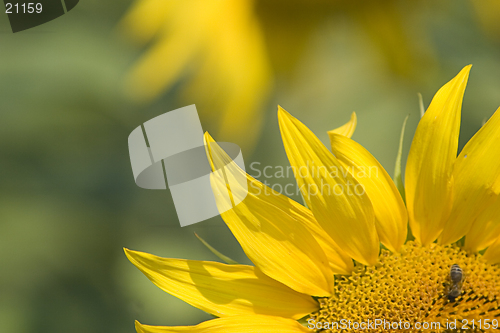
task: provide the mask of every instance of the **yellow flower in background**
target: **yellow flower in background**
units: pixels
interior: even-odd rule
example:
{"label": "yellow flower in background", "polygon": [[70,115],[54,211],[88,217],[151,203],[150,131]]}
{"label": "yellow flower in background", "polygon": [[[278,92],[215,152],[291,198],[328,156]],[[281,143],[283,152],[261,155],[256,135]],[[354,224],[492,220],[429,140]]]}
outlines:
{"label": "yellow flower in background", "polygon": [[[404,20],[399,13],[397,1],[392,0],[374,4],[368,3],[344,4],[328,1],[303,2],[295,1],[219,0],[215,1],[197,0],[137,0],[119,25],[124,36],[140,45],[147,45],[147,50],[134,65],[129,74],[126,85],[129,97],[138,101],[149,102],[157,98],[180,82],[183,98],[188,104],[196,103],[200,111],[207,113],[218,125],[217,135],[229,141],[238,142],[244,151],[253,147],[260,133],[265,107],[276,77],[281,80],[294,76],[296,64],[310,45],[312,36],[320,29],[325,29],[325,22],[335,19],[335,15],[343,15],[353,21],[382,50],[387,66],[403,76],[411,76],[415,64],[424,62],[428,65],[430,52],[425,41],[415,31],[409,39],[402,30]],[[419,54],[418,60],[413,54]],[[415,41],[414,45],[408,41]]]}
{"label": "yellow flower in background", "polygon": [[191,97],[188,103],[197,103],[201,112],[210,110],[210,117],[219,120],[219,135],[241,142],[244,148],[252,146],[260,132],[263,104],[267,97],[272,84],[269,61],[266,54],[263,34],[253,11],[253,1],[243,0],[226,0],[216,1],[194,0],[179,1],[169,0],[139,0],[122,23],[125,35],[143,44],[154,38],[154,43],[134,67],[128,78],[127,87],[131,97],[144,101],[150,101],[169,89],[184,76],[190,77],[183,94]]}
{"label": "yellow flower in background", "polygon": [[[324,327],[326,322],[340,324],[342,319],[358,324],[376,320],[408,323],[407,330],[418,331],[418,325],[441,325],[441,329],[431,326],[431,331],[444,331],[452,320],[458,319],[458,328],[467,323],[473,331],[489,331],[500,326],[500,198],[500,108],[476,134],[457,157],[461,104],[470,69],[469,65],[439,90],[419,123],[409,154],[406,171],[406,206],[389,175],[369,152],[350,138],[357,123],[354,114],[349,123],[329,133],[332,151],[328,150],[308,128],[281,108],[277,111],[285,150],[308,208],[274,191],[247,174],[248,187],[240,188],[230,179],[244,172],[234,164],[209,135],[205,136],[208,157],[214,171],[211,177],[212,186],[222,217],[255,267],[246,265],[228,265],[215,262],[162,258],[149,254],[125,249],[126,255],[150,280],[163,290],[219,318],[190,327],[159,327],[136,324],[136,331],[146,333],[169,332],[301,332],[340,331],[339,327]],[[233,209],[225,210],[233,199],[246,194],[245,199]],[[464,273],[458,277],[449,273],[455,263]],[[415,239],[408,242],[408,220]],[[296,321],[305,317],[306,327]],[[378,327],[367,331],[390,330]],[[465,245],[457,241],[465,236]],[[231,185],[228,198],[228,180]]]}

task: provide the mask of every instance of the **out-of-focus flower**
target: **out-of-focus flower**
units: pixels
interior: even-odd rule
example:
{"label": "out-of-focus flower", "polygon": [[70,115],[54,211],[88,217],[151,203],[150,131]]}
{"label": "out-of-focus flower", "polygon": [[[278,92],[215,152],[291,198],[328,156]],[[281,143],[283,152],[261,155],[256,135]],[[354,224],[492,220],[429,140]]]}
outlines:
{"label": "out-of-focus flower", "polygon": [[153,100],[179,82],[183,85],[184,101],[198,104],[200,112],[208,112],[218,124],[217,136],[237,143],[244,148],[252,147],[260,132],[264,107],[276,77],[290,78],[295,73],[294,68],[301,56],[311,43],[311,37],[330,20],[348,19],[379,47],[385,57],[387,66],[403,76],[411,76],[417,59],[425,58],[429,52],[425,44],[415,31],[408,35],[404,28],[404,18],[396,1],[360,2],[316,1],[312,2],[294,1],[219,0],[215,1],[197,0],[138,0],[121,22],[120,28],[123,34],[140,45],[148,44],[146,53],[135,64],[127,80],[128,95],[132,98],[145,102]]}
{"label": "out-of-focus flower", "polygon": [[210,111],[210,116],[219,120],[219,135],[229,138],[244,146],[246,142],[253,143],[258,134],[262,119],[261,109],[270,89],[272,78],[263,35],[253,9],[253,1],[243,0],[223,0],[217,1],[195,0],[178,1],[166,0],[142,0],[137,2],[123,22],[126,35],[142,44],[155,37],[155,42],[137,63],[130,74],[127,84],[130,95],[134,98],[147,101],[157,97],[184,76],[189,77],[184,94],[193,98],[200,107],[201,112]]}
{"label": "out-of-focus flower", "polygon": [[[499,327],[496,317],[500,316],[500,225],[498,201],[500,197],[500,108],[468,143],[457,158],[458,139],[462,99],[470,70],[468,66],[439,90],[419,123],[409,155],[406,171],[406,207],[394,183],[376,159],[363,146],[350,139],[357,118],[330,133],[332,152],[302,123],[280,108],[278,116],[284,147],[308,209],[247,175],[246,199],[230,210],[231,201],[242,194],[236,183],[227,186],[227,179],[244,172],[234,164],[209,135],[205,135],[208,157],[214,171],[211,176],[212,186],[222,217],[255,266],[222,264],[213,262],[162,258],[149,254],[125,249],[126,255],[152,282],[165,291],[219,318],[191,327],[159,327],[136,324],[137,333],[186,332],[306,332],[340,331],[343,318],[359,324],[382,319],[389,323],[405,323],[399,329],[421,331],[419,325],[441,325],[441,329],[432,326],[432,331],[442,331],[450,321],[467,319],[469,324],[488,319],[487,332]],[[407,242],[408,220],[415,239]],[[306,316],[308,329],[295,321]],[[465,249],[455,242],[466,235]],[[390,331],[379,326],[369,331]],[[222,168],[227,171],[224,175],[214,172]],[[477,252],[487,248],[483,256]]]}

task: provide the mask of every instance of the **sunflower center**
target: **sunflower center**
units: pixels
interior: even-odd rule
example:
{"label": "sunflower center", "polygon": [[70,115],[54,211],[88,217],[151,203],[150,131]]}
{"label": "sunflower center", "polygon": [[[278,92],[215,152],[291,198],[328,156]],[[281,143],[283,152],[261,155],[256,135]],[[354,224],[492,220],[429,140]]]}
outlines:
{"label": "sunflower center", "polygon": [[[392,331],[417,331],[422,330],[443,332],[456,330],[479,331],[487,331],[494,328],[500,328],[500,267],[488,264],[479,255],[471,255],[455,246],[443,246],[433,243],[431,247],[422,247],[409,241],[398,254],[383,250],[379,258],[379,263],[374,266],[357,266],[351,276],[339,276],[336,280],[335,293],[331,298],[319,298],[320,310],[312,314],[309,323],[314,332],[356,331],[362,329],[369,332]],[[459,283],[454,272],[454,282],[450,276],[451,265],[458,264],[463,273],[463,278]]]}

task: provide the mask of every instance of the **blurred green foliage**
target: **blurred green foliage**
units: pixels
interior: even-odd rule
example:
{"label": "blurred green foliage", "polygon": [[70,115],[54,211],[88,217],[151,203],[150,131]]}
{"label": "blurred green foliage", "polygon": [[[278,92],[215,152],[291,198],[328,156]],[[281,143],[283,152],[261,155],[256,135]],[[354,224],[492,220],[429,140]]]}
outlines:
{"label": "blurred green foliage", "polygon": [[[195,231],[218,250],[241,263],[250,263],[219,217],[181,229],[168,191],[148,191],[135,186],[128,157],[127,136],[136,126],[157,115],[181,106],[175,86],[150,105],[134,104],[124,93],[123,80],[141,51],[119,37],[114,28],[131,2],[113,3],[91,0],[82,2],[72,11],[53,22],[12,35],[5,16],[0,16],[0,319],[3,332],[19,333],[100,332],[133,332],[134,319],[153,325],[184,325],[197,323],[210,316],[160,291],[125,259],[122,246],[163,256],[218,261],[194,236]],[[358,128],[353,138],[370,150],[392,174],[403,120],[410,113],[403,152],[403,166],[419,116],[418,92],[422,93],[425,105],[429,104],[434,93],[469,63],[474,64],[465,95],[460,145],[465,143],[500,104],[500,41],[497,34],[488,31],[469,0],[414,3],[411,8],[399,7],[403,31],[411,44],[412,31],[424,31],[433,62],[419,61],[420,54],[414,53],[410,65],[416,76],[401,75],[394,71],[372,36],[360,27],[360,21],[340,12],[329,16],[322,12],[322,22],[302,42],[305,46],[297,55],[289,48],[283,59],[292,58],[297,65],[286,71],[276,73],[274,89],[263,110],[264,126],[253,154],[245,154],[245,163],[260,162],[260,167],[288,165],[282,146],[276,116],[278,103],[311,128],[324,142],[328,142],[326,131],[345,123],[353,110],[358,114]],[[210,113],[201,116],[203,128],[211,132],[213,124]],[[260,6],[258,15],[269,16],[277,10]],[[285,13],[292,24],[296,14],[290,6]],[[261,179],[271,183],[288,183],[293,179]]]}

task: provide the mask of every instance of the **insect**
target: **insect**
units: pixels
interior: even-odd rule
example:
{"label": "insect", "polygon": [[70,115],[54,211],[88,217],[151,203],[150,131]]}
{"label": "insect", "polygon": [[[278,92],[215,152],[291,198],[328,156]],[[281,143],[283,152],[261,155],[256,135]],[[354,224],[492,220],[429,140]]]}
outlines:
{"label": "insect", "polygon": [[450,273],[451,287],[447,295],[449,301],[454,302],[456,298],[460,296],[462,292],[462,287],[464,279],[464,275],[463,271],[459,265],[455,264],[451,265]]}

